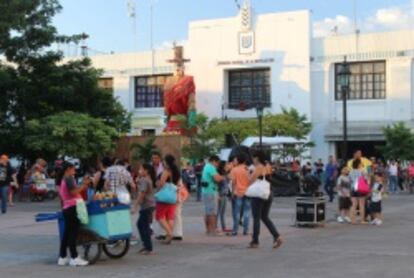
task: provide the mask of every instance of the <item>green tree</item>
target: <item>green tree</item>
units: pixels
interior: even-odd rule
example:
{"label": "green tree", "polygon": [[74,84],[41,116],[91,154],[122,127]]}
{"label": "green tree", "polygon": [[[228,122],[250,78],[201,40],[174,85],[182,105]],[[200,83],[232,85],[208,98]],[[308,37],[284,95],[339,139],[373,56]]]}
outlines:
{"label": "green tree", "polygon": [[2,95],[0,99],[0,151],[6,151],[10,154],[33,159],[36,153],[25,143],[25,139],[30,133],[26,124],[32,120],[40,120],[46,117],[66,111],[87,114],[92,117],[101,119],[106,126],[115,128],[119,132],[127,132],[130,127],[130,116],[109,91],[99,88],[97,82],[103,71],[91,67],[90,59],[80,59],[64,63],[62,53],[51,50],[51,46],[56,43],[78,43],[83,35],[61,36],[52,24],[52,18],[62,9],[57,0],[7,0],[0,3],[0,55],[4,55],[6,60],[0,61],[0,91]]}
{"label": "green tree", "polygon": [[132,159],[134,162],[139,161],[146,163],[148,163],[151,161],[152,153],[157,150],[157,146],[153,143],[155,143],[155,137],[151,137],[143,144],[136,143],[132,144],[130,148],[132,152]]}
{"label": "green tree", "polygon": [[282,113],[274,115],[270,114],[265,115],[264,122],[264,131],[267,136],[289,136],[293,137],[297,139],[304,139],[308,136],[312,129],[312,123],[308,120],[306,115],[301,115],[297,110],[293,108],[287,109],[282,106]]}
{"label": "green tree", "polygon": [[201,113],[197,113],[195,117],[195,123],[196,129],[188,124],[186,117],[180,117],[181,128],[189,135],[190,140],[189,144],[183,147],[183,153],[186,158],[191,160],[193,164],[200,159],[204,159],[208,157],[217,152],[218,148],[217,144],[215,142],[210,135],[206,132],[208,128],[209,123],[209,119],[205,114]]}
{"label": "green tree", "polygon": [[[299,140],[307,141],[309,134],[312,129],[312,124],[305,115],[301,115],[298,111],[292,108],[288,109],[282,108],[282,113],[278,114],[273,114],[269,113],[263,116],[263,136],[286,136],[293,137]],[[230,134],[234,136],[241,142],[248,137],[253,136],[259,136],[258,120],[254,117],[253,119],[233,120],[229,120],[213,119],[204,132],[207,138],[215,139],[219,146],[224,146],[225,135]],[[274,150],[274,154],[282,159],[289,157],[297,158],[314,146],[314,142],[305,142],[305,143],[292,146],[287,145],[280,149]]]}
{"label": "green tree", "polygon": [[88,115],[74,112],[64,112],[43,118],[30,120],[27,124],[28,135],[25,139],[25,145],[45,158],[52,159],[60,155],[74,157],[87,161],[92,161],[98,157],[107,153],[112,150],[114,146],[113,141],[118,137],[118,132],[112,127],[105,124],[103,120],[94,118]]}
{"label": "green tree", "polygon": [[400,122],[387,127],[383,128],[385,139],[385,146],[379,146],[378,148],[382,153],[386,159],[393,159],[410,160],[414,159],[414,136],[410,129],[404,123]]}
{"label": "green tree", "polygon": [[[306,115],[302,115],[296,110],[292,108],[289,110],[282,108],[282,113],[278,114],[266,114],[263,119],[263,136],[290,136],[299,139],[306,139],[312,129],[312,125],[307,118]],[[210,122],[206,132],[210,138],[214,138],[219,139],[222,143],[224,140],[225,134],[232,134],[241,141],[250,136],[259,136],[258,121],[259,120],[255,119],[235,120],[227,120],[215,119]]]}

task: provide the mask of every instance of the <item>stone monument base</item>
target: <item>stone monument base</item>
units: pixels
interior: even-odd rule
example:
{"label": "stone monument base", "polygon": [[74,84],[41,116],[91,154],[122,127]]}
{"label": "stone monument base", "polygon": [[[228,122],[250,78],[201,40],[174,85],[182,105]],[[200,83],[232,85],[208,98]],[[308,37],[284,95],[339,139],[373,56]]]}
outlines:
{"label": "stone monument base", "polygon": [[[175,135],[161,135],[155,136],[155,140],[154,144],[160,152],[162,156],[169,154],[173,155],[176,159],[177,163],[179,163],[183,156],[182,151],[183,147],[189,144],[189,138],[181,135],[173,134]],[[115,151],[114,155],[119,158],[132,160],[131,159],[132,154],[131,149],[131,145],[135,143],[141,144],[145,144],[148,140],[152,138],[151,136],[124,136],[119,139],[116,145]]]}

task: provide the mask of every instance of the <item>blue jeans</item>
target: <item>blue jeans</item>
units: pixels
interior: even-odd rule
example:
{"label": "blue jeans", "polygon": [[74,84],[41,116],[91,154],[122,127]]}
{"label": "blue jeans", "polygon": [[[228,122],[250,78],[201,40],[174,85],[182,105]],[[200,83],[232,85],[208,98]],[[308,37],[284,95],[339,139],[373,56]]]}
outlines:
{"label": "blue jeans", "polygon": [[391,193],[395,193],[397,192],[398,182],[398,176],[393,176],[392,174],[389,178],[389,182],[390,190]]}
{"label": "blue jeans", "polygon": [[233,233],[236,234],[238,233],[240,216],[241,211],[243,208],[243,229],[244,227],[243,233],[246,234],[248,233],[249,227],[250,214],[251,206],[250,199],[246,197],[233,197]]}
{"label": "blue jeans", "polygon": [[332,180],[328,178],[327,177],[324,188],[326,193],[329,197],[329,201],[332,202],[333,202],[334,198],[334,192],[335,182]]}
{"label": "blue jeans", "polygon": [[1,186],[0,189],[0,196],[2,200],[1,209],[2,214],[5,214],[7,211],[8,193],[8,186]]}
{"label": "blue jeans", "polygon": [[197,188],[197,202],[201,202],[202,192],[201,180],[201,176],[197,176],[196,178]]}
{"label": "blue jeans", "polygon": [[218,203],[217,221],[220,221],[221,227],[223,231],[226,230],[225,217],[226,211],[227,197],[225,196],[219,196]]}
{"label": "blue jeans", "polygon": [[141,210],[140,213],[139,218],[137,222],[137,226],[143,246],[146,250],[151,252],[153,251],[153,247],[151,239],[151,230],[150,226],[152,219],[154,208],[146,208],[148,209]]}

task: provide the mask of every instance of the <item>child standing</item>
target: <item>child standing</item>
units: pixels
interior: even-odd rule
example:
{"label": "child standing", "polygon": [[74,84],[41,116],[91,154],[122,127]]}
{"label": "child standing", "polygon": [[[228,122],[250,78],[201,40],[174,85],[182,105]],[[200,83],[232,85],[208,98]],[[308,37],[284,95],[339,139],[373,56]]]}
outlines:
{"label": "child standing", "polygon": [[371,200],[370,205],[370,209],[371,217],[372,219],[371,224],[375,225],[379,225],[378,226],[382,224],[382,195],[384,191],[384,177],[382,173],[377,172],[376,174],[375,172],[375,181],[373,185],[371,194],[370,199]]}
{"label": "child standing", "polygon": [[143,255],[153,255],[153,247],[151,237],[152,232],[150,226],[152,222],[153,213],[155,208],[155,200],[154,196],[155,190],[156,174],[154,169],[150,164],[145,164],[140,168],[139,175],[140,173],[139,186],[139,194],[133,208],[133,212],[137,211],[137,207],[140,206],[139,218],[137,222],[137,226],[143,246],[143,248],[138,252]]}
{"label": "child standing", "polygon": [[350,224],[351,220],[349,216],[350,214],[350,209],[352,205],[351,196],[351,181],[349,177],[349,169],[346,167],[344,167],[341,172],[341,174],[337,182],[337,191],[339,199],[338,198],[339,208],[339,215],[337,219],[338,223],[342,223],[346,222]]}
{"label": "child standing", "polygon": [[[224,161],[220,161],[218,169],[218,173],[224,177],[224,178],[218,185],[219,198],[218,199],[218,204],[217,221],[221,223],[222,232],[229,232],[227,229],[226,224],[225,217],[226,219],[226,215],[227,197],[228,199],[230,195],[229,182],[228,173],[230,168],[230,164],[228,164]],[[218,224],[217,227],[219,226]]]}

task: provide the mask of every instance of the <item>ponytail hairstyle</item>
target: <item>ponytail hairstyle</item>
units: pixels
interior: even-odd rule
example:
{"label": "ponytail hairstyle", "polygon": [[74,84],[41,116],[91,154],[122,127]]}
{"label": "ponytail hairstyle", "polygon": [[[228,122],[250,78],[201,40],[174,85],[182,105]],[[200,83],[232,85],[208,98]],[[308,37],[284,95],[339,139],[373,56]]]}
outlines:
{"label": "ponytail hairstyle", "polygon": [[73,168],[74,166],[75,165],[70,162],[66,161],[64,161],[61,168],[57,170],[56,179],[56,185],[60,185],[63,179],[65,173],[69,168]]}
{"label": "ponytail hairstyle", "polygon": [[261,164],[265,166],[267,164],[266,162],[266,158],[264,153],[262,152],[264,151],[256,151],[253,155],[253,157],[257,159],[259,162]]}
{"label": "ponytail hairstyle", "polygon": [[149,175],[152,182],[153,188],[157,188],[156,187],[157,176],[155,170],[153,166],[149,164],[143,164],[142,167],[145,171],[147,171]]}
{"label": "ponytail hairstyle", "polygon": [[217,171],[220,175],[225,175],[226,173],[226,161],[221,160],[219,163],[219,165]]}
{"label": "ponytail hairstyle", "polygon": [[177,185],[181,177],[179,169],[176,163],[175,157],[171,155],[166,155],[164,159],[167,167],[168,169],[171,173],[172,177],[172,182]]}

